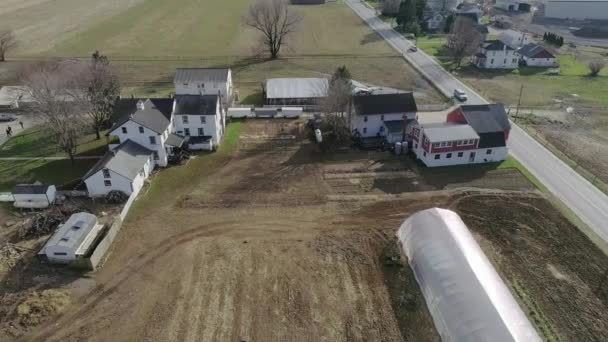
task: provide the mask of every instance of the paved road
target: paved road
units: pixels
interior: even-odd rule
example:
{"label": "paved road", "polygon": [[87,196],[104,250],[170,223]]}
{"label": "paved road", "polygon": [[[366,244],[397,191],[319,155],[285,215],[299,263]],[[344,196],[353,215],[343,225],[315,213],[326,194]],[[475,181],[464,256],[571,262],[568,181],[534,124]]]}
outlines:
{"label": "paved road", "polygon": [[[605,242],[608,243],[608,197],[540,144],[517,125],[513,125],[508,146],[511,154],[519,161],[551,191],[554,195],[560,199]],[[456,88],[462,88],[469,94],[469,104],[482,104],[489,103],[485,99],[457,79],[443,68],[431,57],[420,50],[413,52],[407,51],[413,44],[391,28],[388,24],[377,18],[373,10],[368,7],[359,0],[346,0],[347,4],[373,29],[380,35],[407,60],[441,91],[449,97]]]}

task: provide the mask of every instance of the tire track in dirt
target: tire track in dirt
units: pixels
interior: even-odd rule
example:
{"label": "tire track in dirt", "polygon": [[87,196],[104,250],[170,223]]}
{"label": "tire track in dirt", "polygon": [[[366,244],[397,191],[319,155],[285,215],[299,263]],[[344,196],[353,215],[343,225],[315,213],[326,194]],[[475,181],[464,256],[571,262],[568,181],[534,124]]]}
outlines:
{"label": "tire track in dirt", "polygon": [[[220,261],[217,255],[219,249],[216,243],[208,244],[204,245],[197,243],[195,248],[206,248],[205,254],[192,262],[198,265],[199,271],[195,286],[195,291],[189,299],[192,303],[185,317],[183,317],[183,326],[187,331],[187,335],[178,341],[188,341],[192,342],[196,341],[205,340],[200,338],[201,331],[206,328],[202,321],[211,313],[208,310],[210,301],[216,299],[217,295],[214,291],[214,286],[218,286],[217,282],[218,272],[222,272],[217,266]],[[207,311],[207,315],[203,315],[203,311]]]}
{"label": "tire track in dirt", "polygon": [[[178,296],[177,306],[171,316],[167,331],[167,339],[170,341],[175,341],[179,340],[178,335],[181,333],[180,328],[180,323],[183,322],[183,317],[187,300],[191,297],[192,292],[195,285],[193,282],[197,275],[197,263],[192,262],[189,272],[185,272],[186,276],[182,279],[181,284],[180,293]],[[202,254],[202,250],[197,250],[194,259],[199,259]],[[188,256],[192,256],[193,251],[189,251]]]}

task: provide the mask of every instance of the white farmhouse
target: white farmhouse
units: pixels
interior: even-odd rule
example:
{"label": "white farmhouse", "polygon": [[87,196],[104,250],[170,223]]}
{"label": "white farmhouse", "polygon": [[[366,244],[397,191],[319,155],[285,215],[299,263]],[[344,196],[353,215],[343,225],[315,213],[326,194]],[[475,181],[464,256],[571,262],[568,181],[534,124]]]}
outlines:
{"label": "white farmhouse", "polygon": [[174,100],[168,98],[164,99],[129,99],[119,100],[118,107],[120,111],[120,116],[117,122],[113,125],[108,134],[119,138],[121,144],[130,140],[152,151],[154,162],[157,166],[165,167],[168,163],[169,158],[173,153],[175,148],[181,148],[184,141],[183,137],[173,134],[172,115],[174,107]]}
{"label": "white farmhouse", "polygon": [[14,199],[14,206],[17,208],[46,208],[55,202],[56,196],[56,188],[54,185],[34,184],[19,184],[15,186],[12,194]]}
{"label": "white farmhouse", "polygon": [[483,42],[478,53],[475,54],[472,61],[474,65],[480,68],[491,69],[514,69],[518,67],[519,60],[519,56],[514,49],[499,40],[488,40]]}
{"label": "white farmhouse", "polygon": [[178,68],[174,77],[175,91],[175,95],[215,95],[220,94],[221,100],[225,107],[229,107],[233,92],[232,73],[230,68]]}
{"label": "white farmhouse", "polygon": [[220,97],[217,95],[175,95],[174,122],[174,130],[178,135],[182,135],[186,137],[189,149],[196,150],[211,150],[218,146],[224,133],[226,124],[225,113]]}
{"label": "white farmhouse", "polygon": [[46,256],[49,261],[55,263],[69,263],[83,257],[87,256],[93,246],[96,239],[103,226],[97,222],[97,217],[91,213],[81,212],[72,215],[64,224],[60,226],[38,254]]}
{"label": "white farmhouse", "polygon": [[516,30],[509,29],[499,33],[498,38],[501,41],[505,44],[514,49],[517,49],[523,46],[532,42],[530,35]]}
{"label": "white farmhouse", "polygon": [[533,67],[555,67],[559,65],[554,55],[552,54],[543,47],[537,44],[530,43],[525,45],[517,50],[518,54],[521,56],[522,64]]}
{"label": "white farmhouse", "polygon": [[355,135],[363,138],[380,136],[387,137],[392,140],[402,141],[398,137],[405,129],[406,121],[415,119],[417,111],[416,103],[412,92],[402,92],[404,93],[382,94],[358,95],[353,97],[353,103],[350,118],[351,131]]}
{"label": "white farmhouse", "polygon": [[127,140],[116,148],[107,152],[102,159],[97,162],[87,173],[83,178],[86,185],[90,197],[101,197],[106,195],[111,191],[121,191],[128,195],[139,191],[154,168],[153,151],[146,148],[141,145],[130,140]]}

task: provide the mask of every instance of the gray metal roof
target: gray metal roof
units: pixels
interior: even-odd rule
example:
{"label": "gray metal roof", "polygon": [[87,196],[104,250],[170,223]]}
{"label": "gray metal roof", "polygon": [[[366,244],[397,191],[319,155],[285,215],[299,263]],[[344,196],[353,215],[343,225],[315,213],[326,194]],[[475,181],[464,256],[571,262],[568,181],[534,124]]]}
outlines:
{"label": "gray metal roof", "polygon": [[321,98],[326,96],[329,85],[329,81],[324,78],[274,78],[266,80],[266,98],[271,99],[298,98]]}
{"label": "gray metal roof", "polygon": [[219,83],[223,82],[227,82],[230,69],[228,68],[177,68],[176,73],[174,78],[174,82],[178,83],[199,82],[215,82]]}
{"label": "gray metal roof", "polygon": [[12,193],[15,194],[46,194],[47,191],[50,186],[51,185],[37,184],[17,184],[14,189]]}
{"label": "gray metal roof", "polygon": [[60,226],[50,239],[47,242],[44,247],[45,249],[51,246],[62,246],[70,249],[76,251],[86,242],[88,236],[96,225],[97,223],[97,217],[91,213],[81,212],[72,215],[64,224]]}
{"label": "gray metal roof", "polygon": [[218,95],[176,95],[175,98],[176,104],[175,111],[175,115],[216,115],[219,97]]}
{"label": "gray metal roof", "polygon": [[517,52],[521,55],[531,58],[555,58],[555,56],[548,51],[543,47],[537,44],[531,43],[529,43],[518,49]]}
{"label": "gray metal roof", "polygon": [[431,142],[437,142],[450,141],[474,139],[479,139],[479,135],[475,131],[470,125],[464,124],[436,123],[434,124],[430,124],[422,125],[425,134]]}
{"label": "gray metal roof", "polygon": [[477,133],[503,132],[506,130],[510,130],[511,125],[504,107],[502,104],[488,104],[486,105],[483,104],[479,105],[461,105],[460,108],[468,124],[472,126]]}
{"label": "gray metal roof", "polygon": [[[130,120],[155,132],[161,134],[166,130],[170,122],[174,99],[163,98],[161,99],[127,99],[119,100],[115,107],[115,113],[116,121],[110,130],[111,132]],[[143,103],[143,109],[138,108],[138,103]]]}
{"label": "gray metal roof", "polygon": [[86,179],[103,169],[108,169],[132,181],[143,168],[145,164],[149,159],[153,152],[150,150],[130,140],[128,140],[123,143],[113,150],[107,152],[102,159],[95,164],[82,179]]}
{"label": "gray metal roof", "polygon": [[183,144],[185,139],[186,138],[177,134],[172,133],[170,134],[169,134],[167,139],[166,142],[167,145],[175,147],[181,147]]}

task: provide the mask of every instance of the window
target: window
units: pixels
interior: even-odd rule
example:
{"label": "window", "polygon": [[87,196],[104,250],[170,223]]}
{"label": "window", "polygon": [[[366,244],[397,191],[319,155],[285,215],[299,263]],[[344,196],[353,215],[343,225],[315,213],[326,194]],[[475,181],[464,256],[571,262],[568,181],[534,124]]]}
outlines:
{"label": "window", "polygon": [[416,142],[415,147],[416,150],[418,148],[418,144]]}
{"label": "window", "polygon": [[452,157],[452,153],[447,153],[446,158],[450,159]]}
{"label": "window", "polygon": [[386,127],[382,126],[381,126],[379,131],[382,132],[384,132],[384,128]]}
{"label": "window", "polygon": [[384,114],[381,115],[381,120],[384,121]]}
{"label": "window", "polygon": [[153,151],[153,156],[154,160],[159,160],[159,155],[157,151]]}
{"label": "window", "polygon": [[366,134],[367,133],[367,129],[365,126],[363,129],[363,133]]}
{"label": "window", "polygon": [[445,142],[441,142],[441,147],[445,147],[447,143]]}
{"label": "window", "polygon": [[439,160],[440,158],[440,154],[435,154],[434,158],[435,160]]}
{"label": "window", "polygon": [[144,133],[144,128],[141,126],[139,126],[139,133],[143,133],[142,134]]}
{"label": "window", "polygon": [[460,157],[458,158],[463,157],[464,153],[462,152],[458,152],[458,157]]}
{"label": "window", "polygon": [[112,184],[110,180],[104,180],[104,184],[107,188],[108,187],[112,186]]}
{"label": "window", "polygon": [[423,156],[426,157],[427,153],[425,152],[424,151]]}
{"label": "window", "polygon": [[469,140],[469,144],[474,144],[475,140],[474,139],[470,139],[472,140]]}
{"label": "window", "polygon": [[364,116],[364,122],[368,122],[368,117],[366,116]]}
{"label": "window", "polygon": [[492,154],[492,149],[487,149],[486,151],[486,155],[488,155]]}
{"label": "window", "polygon": [[182,117],[182,121],[184,124],[188,124],[188,117],[187,115],[183,115]]}
{"label": "window", "polygon": [[188,83],[183,83],[183,86],[187,87],[188,85]]}
{"label": "window", "polygon": [[514,65],[516,62],[517,64],[517,60],[515,57],[513,60]]}
{"label": "window", "polygon": [[200,121],[203,125],[204,124],[206,123],[206,117],[204,116],[200,116]]}
{"label": "window", "polygon": [[433,143],[432,146],[434,147],[438,147],[441,145],[438,143]]}
{"label": "window", "polygon": [[127,134],[127,128],[126,127],[122,127],[122,132],[123,134]]}
{"label": "window", "polygon": [[491,59],[491,63],[489,64],[493,64],[494,60],[495,59]]}
{"label": "window", "polygon": [[186,136],[190,136],[190,129],[188,128],[184,128],[184,133]]}
{"label": "window", "polygon": [[507,63],[507,59],[505,57],[504,62],[505,65]]}
{"label": "window", "polygon": [[154,136],[149,136],[149,138],[150,144],[155,145],[156,143],[156,137]]}
{"label": "window", "polygon": [[201,83],[200,88],[204,89],[205,85],[204,83]]}
{"label": "window", "polygon": [[110,173],[108,169],[103,169],[102,171],[104,179],[105,178],[111,178]]}
{"label": "window", "polygon": [[204,129],[202,128],[198,128],[198,135],[200,136],[204,136]]}
{"label": "window", "polygon": [[55,254],[53,255],[60,256],[67,256],[67,253],[63,252],[56,252],[52,254]]}

